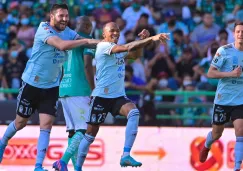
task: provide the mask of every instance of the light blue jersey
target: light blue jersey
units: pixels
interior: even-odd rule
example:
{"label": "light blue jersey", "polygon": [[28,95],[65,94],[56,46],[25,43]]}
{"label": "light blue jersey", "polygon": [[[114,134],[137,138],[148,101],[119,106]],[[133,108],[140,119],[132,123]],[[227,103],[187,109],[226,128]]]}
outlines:
{"label": "light blue jersey", "polygon": [[[214,103],[216,104],[229,106],[242,105],[243,103],[243,74],[238,78],[225,78],[219,79],[219,80],[215,97]],[[243,67],[243,51],[240,51],[236,49],[233,43],[220,47],[218,50],[213,60],[212,61],[211,65],[217,68],[219,71],[224,72],[230,72],[239,66]]]}
{"label": "light blue jersey", "polygon": [[74,31],[67,27],[64,31],[60,32],[55,31],[49,24],[48,22],[41,22],[39,26],[35,35],[33,47],[31,56],[27,63],[27,64],[22,76],[22,80],[27,83],[35,87],[42,88],[50,88],[54,87],[59,86],[61,80],[62,72],[62,67],[63,63],[67,60],[68,55],[68,51],[62,51],[46,43],[49,38],[53,36],[57,36],[63,40],[73,40],[77,38],[78,34]]}
{"label": "light blue jersey", "polygon": [[125,61],[124,59],[128,52],[110,54],[112,49],[116,44],[115,43],[107,42],[101,42],[97,44],[97,46],[95,55],[96,63],[96,86],[92,93],[92,96],[97,96],[107,98],[114,98],[122,96],[125,96],[125,87],[124,83],[125,71]]}

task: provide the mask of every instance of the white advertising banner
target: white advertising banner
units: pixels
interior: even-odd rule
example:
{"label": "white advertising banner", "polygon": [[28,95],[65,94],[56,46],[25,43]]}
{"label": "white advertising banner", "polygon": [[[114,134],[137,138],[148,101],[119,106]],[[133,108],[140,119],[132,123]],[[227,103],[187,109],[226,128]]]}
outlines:
{"label": "white advertising banner", "polygon": [[[174,170],[179,171],[232,171],[234,164],[234,150],[235,137],[233,129],[225,129],[223,136],[220,140],[213,144],[212,148],[207,161],[204,163],[199,163],[199,153],[200,147],[204,145],[206,134],[212,129],[208,128],[186,128],[150,127],[139,127],[137,138],[131,153],[134,158],[144,164],[139,168],[121,168],[119,164],[123,149],[125,134],[125,127],[110,127],[102,126],[94,143],[92,144],[87,157],[83,171],[170,171]],[[36,150],[37,140],[39,133],[39,126],[29,126],[18,132],[10,142],[4,153],[4,158],[0,166],[0,171],[33,171],[36,157]],[[52,130],[50,143],[44,163],[44,167],[49,170],[52,170],[52,163],[61,158],[67,145],[67,135],[65,127],[54,126]],[[6,126],[0,126],[0,136],[4,133]],[[71,160],[69,170],[73,171]]]}

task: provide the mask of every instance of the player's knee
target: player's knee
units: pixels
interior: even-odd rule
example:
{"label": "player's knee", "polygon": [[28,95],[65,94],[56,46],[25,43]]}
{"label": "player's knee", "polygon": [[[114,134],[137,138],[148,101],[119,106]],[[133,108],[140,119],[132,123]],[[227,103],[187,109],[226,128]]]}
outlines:
{"label": "player's knee", "polygon": [[53,120],[51,119],[46,119],[44,122],[43,119],[40,123],[40,128],[43,129],[51,129],[53,124]]}
{"label": "player's knee", "polygon": [[42,123],[41,125],[40,123],[40,128],[43,129],[51,129],[52,127],[52,123]]}
{"label": "player's knee", "polygon": [[91,136],[96,137],[97,134],[99,129],[99,125],[94,125],[88,124],[88,127],[86,131],[86,134]]}
{"label": "player's knee", "polygon": [[129,103],[125,104],[123,107],[122,105],[121,112],[127,116],[129,115],[129,114],[132,110],[136,110],[137,108],[135,104],[133,103]]}
{"label": "player's knee", "polygon": [[72,138],[75,133],[75,131],[73,130],[69,130],[68,133],[68,138]]}
{"label": "player's knee", "polygon": [[135,109],[137,109],[136,105],[133,103],[127,103],[126,106],[127,110],[130,110],[128,111]]}
{"label": "player's knee", "polygon": [[27,118],[25,118],[17,114],[15,119],[14,122],[15,126],[17,130],[21,130],[22,129],[26,126],[29,119]]}
{"label": "player's knee", "polygon": [[23,120],[15,120],[15,126],[18,131],[22,129],[27,125],[27,121]]}
{"label": "player's knee", "polygon": [[236,129],[235,127],[235,132],[236,136],[243,136],[243,128],[241,127],[237,127]]}
{"label": "player's knee", "polygon": [[214,139],[214,140],[218,140],[222,135],[222,133],[217,133],[219,134],[215,134]]}
{"label": "player's knee", "polygon": [[213,135],[212,135],[214,140],[218,140],[222,135],[223,131],[219,129],[215,129],[217,130],[213,130]]}

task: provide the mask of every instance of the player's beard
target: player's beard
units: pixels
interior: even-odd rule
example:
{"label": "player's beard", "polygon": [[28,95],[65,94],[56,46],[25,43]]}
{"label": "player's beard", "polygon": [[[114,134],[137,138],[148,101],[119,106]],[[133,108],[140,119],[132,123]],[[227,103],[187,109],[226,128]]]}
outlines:
{"label": "player's beard", "polygon": [[[67,25],[67,24],[63,21],[57,21],[55,18],[54,21],[54,26],[56,30],[61,31],[65,30],[65,29]],[[65,23],[64,25],[66,26],[62,26],[63,24],[61,23]]]}

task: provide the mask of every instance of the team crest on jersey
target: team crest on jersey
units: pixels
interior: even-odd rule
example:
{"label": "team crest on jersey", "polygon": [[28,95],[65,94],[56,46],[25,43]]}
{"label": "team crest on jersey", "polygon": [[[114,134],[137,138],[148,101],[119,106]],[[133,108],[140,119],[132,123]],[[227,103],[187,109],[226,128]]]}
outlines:
{"label": "team crest on jersey", "polygon": [[34,82],[38,82],[39,80],[39,76],[35,76],[34,81]]}
{"label": "team crest on jersey", "polygon": [[108,94],[109,90],[109,88],[107,87],[104,88],[104,93],[107,94]]}
{"label": "team crest on jersey", "polygon": [[217,98],[217,99],[221,99],[221,94],[218,93]]}

